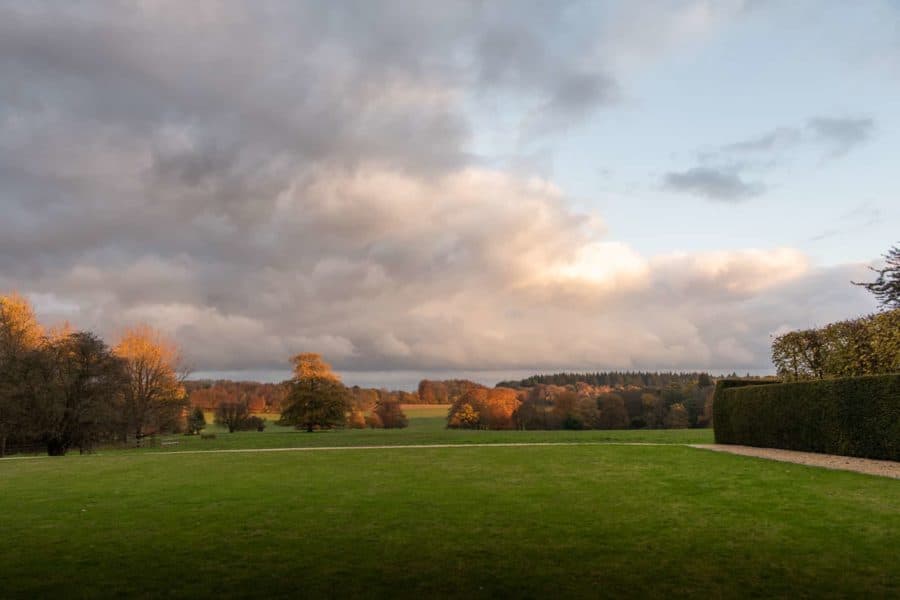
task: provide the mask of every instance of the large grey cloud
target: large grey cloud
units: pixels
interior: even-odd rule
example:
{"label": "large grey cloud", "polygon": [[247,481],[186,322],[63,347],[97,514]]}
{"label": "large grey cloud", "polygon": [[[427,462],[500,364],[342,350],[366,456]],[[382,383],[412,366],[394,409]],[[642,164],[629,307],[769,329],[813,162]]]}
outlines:
{"label": "large grey cloud", "polygon": [[[570,126],[618,98],[617,68],[598,53],[616,47],[646,56],[648,45],[597,38],[609,25],[577,13],[583,5],[526,10],[501,3],[104,3],[2,3],[0,13],[0,289],[17,288],[33,296],[45,318],[64,318],[111,336],[123,325],[146,320],[175,334],[198,371],[282,369],[290,352],[321,351],[345,371],[515,370],[600,367],[764,368],[767,332],[808,319],[844,316],[848,306],[868,307],[858,288],[828,296],[832,299],[773,312],[765,300],[836,288],[858,273],[813,270],[797,252],[782,250],[643,257],[624,244],[607,241],[597,218],[572,211],[563,192],[547,181],[496,170],[471,152],[470,106],[502,94],[516,96],[523,135],[538,135]],[[694,35],[700,26],[720,17],[700,1],[664,11],[678,30]],[[680,10],[694,11],[685,30]]]}

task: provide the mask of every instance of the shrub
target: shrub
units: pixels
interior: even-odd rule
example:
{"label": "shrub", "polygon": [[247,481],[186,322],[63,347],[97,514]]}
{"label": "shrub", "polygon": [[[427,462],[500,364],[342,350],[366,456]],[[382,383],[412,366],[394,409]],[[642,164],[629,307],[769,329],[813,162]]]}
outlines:
{"label": "shrub", "polygon": [[382,400],[377,403],[375,407],[374,412],[378,417],[383,428],[387,429],[396,428],[404,428],[408,426],[408,420],[399,402],[387,400]]}
{"label": "shrub", "polygon": [[188,435],[195,435],[205,428],[206,424],[205,416],[203,410],[199,407],[194,407],[187,420],[187,431]]}
{"label": "shrub", "polygon": [[685,407],[682,403],[676,403],[669,407],[665,420],[665,425],[667,429],[683,429],[689,427],[689,420],[688,413]]}
{"label": "shrub", "polygon": [[373,413],[365,416],[365,424],[369,427],[374,429],[379,428],[383,428],[383,424],[380,418],[377,413]]}
{"label": "shrub", "polygon": [[747,387],[748,383],[775,383],[769,382],[723,381],[717,386],[714,410],[715,438],[718,443],[738,444],[882,459],[900,460],[900,374],[889,374]]}
{"label": "shrub", "polygon": [[364,429],[367,425],[364,413],[359,410],[351,410],[351,411],[347,419],[347,427],[353,429]]}
{"label": "shrub", "polygon": [[249,414],[249,408],[246,402],[223,402],[216,408],[215,415],[215,423],[227,427],[230,433],[238,430],[242,422],[248,418]]}
{"label": "shrub", "polygon": [[236,430],[241,431],[257,431],[261,432],[264,431],[267,424],[264,419],[255,415],[247,417],[237,424]]}

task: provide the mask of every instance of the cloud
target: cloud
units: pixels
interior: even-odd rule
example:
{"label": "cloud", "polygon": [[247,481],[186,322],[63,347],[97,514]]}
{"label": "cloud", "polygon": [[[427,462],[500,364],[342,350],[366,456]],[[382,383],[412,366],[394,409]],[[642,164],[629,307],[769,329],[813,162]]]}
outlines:
{"label": "cloud", "polygon": [[803,126],[784,126],[748,139],[726,144],[710,151],[700,152],[700,159],[707,162],[726,162],[745,161],[750,158],[762,156],[772,160],[789,152],[793,152],[805,147],[825,152],[824,158],[837,158],[846,154],[856,147],[868,141],[875,129],[875,122],[872,118],[822,116],[809,119]]}
{"label": "cloud", "polygon": [[816,242],[842,235],[854,231],[862,230],[872,226],[882,221],[884,217],[884,211],[872,203],[867,201],[860,204],[839,216],[837,222],[840,224],[810,238],[810,241]]}
{"label": "cloud", "polygon": [[[248,4],[195,3],[69,4],[51,11],[31,2],[0,5],[0,289],[19,289],[34,298],[44,319],[63,318],[111,337],[125,325],[146,320],[176,336],[196,370],[268,373],[286,368],[290,353],[320,350],[344,372],[515,372],[561,368],[766,368],[769,330],[837,317],[867,307],[865,293],[844,283],[862,273],[815,269],[790,249],[646,257],[624,242],[610,239],[598,217],[574,211],[564,191],[545,179],[493,169],[471,154],[471,105],[497,93],[521,97],[520,113],[537,128],[568,127],[615,99],[618,66],[598,59],[597,48],[628,44],[627,37],[595,46],[596,22],[573,10],[526,10],[497,3],[413,5],[393,2]],[[752,182],[724,177],[716,191],[736,201]],[[570,36],[550,35],[558,18],[579,25]],[[687,23],[710,27],[697,3],[688,3],[696,13]]]}
{"label": "cloud", "polygon": [[874,128],[874,121],[870,118],[849,118],[820,117],[809,120],[807,128],[815,137],[819,141],[831,147],[829,154],[833,157],[843,156],[855,147],[865,142],[870,138]]}
{"label": "cloud", "polygon": [[665,175],[664,182],[665,187],[673,191],[701,196],[710,200],[727,203],[737,203],[762,194],[765,190],[765,186],[760,183],[745,181],[736,171],[709,167],[694,167],[682,172],[672,172]]}
{"label": "cloud", "polygon": [[808,120],[802,127],[780,127],[753,137],[699,152],[698,157],[700,164],[683,171],[666,173],[663,183],[665,187],[673,191],[692,194],[715,201],[736,203],[765,193],[767,187],[763,181],[749,181],[745,178],[747,173],[771,170],[783,162],[786,156],[806,149],[824,153],[822,159],[838,159],[868,140],[876,127],[872,118],[817,117]]}

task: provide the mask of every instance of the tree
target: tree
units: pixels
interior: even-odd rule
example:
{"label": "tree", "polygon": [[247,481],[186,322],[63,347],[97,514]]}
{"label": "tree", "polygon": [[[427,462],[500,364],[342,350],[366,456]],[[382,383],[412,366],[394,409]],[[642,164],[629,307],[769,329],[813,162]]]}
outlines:
{"label": "tree", "polygon": [[190,435],[197,435],[206,425],[206,421],[204,411],[199,407],[194,407],[189,415],[187,423],[187,430]]}
{"label": "tree", "polygon": [[471,404],[463,402],[448,416],[448,427],[452,428],[478,429],[479,425],[479,415]]}
{"label": "tree", "polygon": [[663,400],[659,396],[649,393],[645,393],[640,396],[643,407],[642,418],[647,427],[653,429],[662,428],[664,425],[664,421],[666,414],[666,406]]}
{"label": "tree", "polygon": [[333,372],[331,367],[319,354],[313,353],[300,353],[291,358],[295,380],[324,380],[339,381],[339,377]]}
{"label": "tree", "polygon": [[128,375],[125,364],[94,333],[78,332],[47,343],[44,347],[30,353],[25,371],[25,383],[32,405],[30,415],[32,434],[46,444],[49,455],[63,455],[72,447],[79,447],[82,452],[90,449],[96,441],[114,435],[115,412],[128,388]]}
{"label": "tree", "polygon": [[351,410],[350,414],[347,420],[347,426],[352,429],[364,429],[367,425],[365,416],[363,412],[359,410]]}
{"label": "tree", "polygon": [[374,411],[381,423],[382,427],[386,429],[397,428],[404,428],[408,426],[408,419],[403,411],[400,403],[395,401],[385,400],[377,403]]}
{"label": "tree", "polygon": [[294,378],[290,384],[290,389],[283,408],[280,423],[311,432],[318,428],[328,428],[345,424],[346,414],[351,408],[352,395],[320,355],[312,353],[301,353],[291,359],[294,366]]}
{"label": "tree", "polygon": [[678,429],[687,428],[689,424],[688,413],[683,404],[677,403],[669,407],[665,420],[665,427],[669,429]]}
{"label": "tree", "polygon": [[20,295],[14,293],[6,296],[0,296],[0,457],[5,456],[8,437],[23,428],[27,410],[22,384],[24,358],[43,344],[43,331],[35,316],[34,311],[30,303]]}
{"label": "tree", "polygon": [[514,414],[519,407],[520,403],[517,392],[508,388],[488,388],[475,384],[465,387],[463,392],[454,400],[448,412],[448,427],[455,428],[513,429],[515,425]]}
{"label": "tree", "polygon": [[240,429],[241,425],[249,416],[249,408],[247,403],[242,401],[236,402],[224,402],[219,405],[215,412],[215,423],[227,427],[230,433]]}
{"label": "tree", "polygon": [[142,438],[148,428],[157,428],[182,410],[187,400],[182,382],[187,373],[180,373],[181,363],[180,352],[176,344],[146,324],[125,330],[115,348],[115,353],[124,360],[129,376],[129,388],[125,396],[124,409],[123,436],[130,430],[138,438]]}
{"label": "tree", "polygon": [[600,411],[599,426],[603,429],[622,429],[627,427],[629,423],[629,419],[624,400],[619,394],[603,394],[597,401]]}
{"label": "tree", "polygon": [[300,379],[294,381],[286,401],[287,406],[283,409],[280,423],[311,432],[318,428],[331,428],[345,423],[346,413],[350,408],[350,394],[340,382],[328,379]]}
{"label": "tree", "polygon": [[865,288],[875,296],[883,308],[900,308],[900,245],[894,245],[884,256],[886,264],[883,269],[869,268],[878,275],[875,281],[867,283],[853,282],[851,283]]}

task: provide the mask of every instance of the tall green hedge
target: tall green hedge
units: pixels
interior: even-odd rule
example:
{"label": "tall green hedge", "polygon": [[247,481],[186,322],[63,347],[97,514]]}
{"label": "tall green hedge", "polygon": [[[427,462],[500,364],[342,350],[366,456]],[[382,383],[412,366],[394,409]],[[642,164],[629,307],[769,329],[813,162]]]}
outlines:
{"label": "tall green hedge", "polygon": [[714,419],[716,443],[737,444],[882,459],[900,460],[900,373],[765,385],[748,385],[748,381],[722,380],[717,387],[714,400]]}
{"label": "tall green hedge", "polygon": [[723,395],[726,391],[731,389],[749,386],[776,384],[781,383],[781,380],[753,378],[755,379],[732,378],[727,379],[720,379],[716,383],[713,399],[713,420],[715,440],[718,443],[736,443],[728,441],[733,436],[731,428],[730,412],[723,407],[722,402]]}

